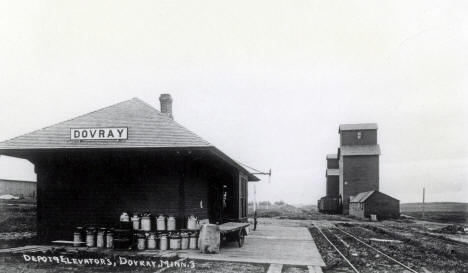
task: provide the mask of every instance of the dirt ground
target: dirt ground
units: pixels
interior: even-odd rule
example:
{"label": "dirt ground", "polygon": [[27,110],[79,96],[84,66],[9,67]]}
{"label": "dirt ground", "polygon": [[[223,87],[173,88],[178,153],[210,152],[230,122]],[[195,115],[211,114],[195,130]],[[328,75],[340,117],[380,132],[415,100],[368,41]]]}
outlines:
{"label": "dirt ground", "polygon": [[[119,272],[123,273],[138,272],[157,272],[162,268],[149,268],[139,267],[119,266],[115,267],[111,266],[74,265],[33,263],[31,262],[25,262],[21,256],[4,255],[0,257],[0,272],[23,273],[28,273],[45,272],[49,273],[74,272],[100,273],[105,272]],[[164,272],[171,273],[197,273],[199,272],[210,273],[247,272],[248,273],[267,272],[269,265],[262,264],[208,261],[193,260],[194,268],[188,268],[172,267],[164,268]],[[304,266],[299,266],[285,265],[283,268],[282,273],[307,273],[308,269]]]}
{"label": "dirt ground", "polygon": [[[336,225],[340,228],[356,235],[367,242],[372,238],[399,240],[402,244],[378,244],[372,243],[372,245],[420,272],[468,272],[468,244],[462,241],[468,241],[468,234],[442,234],[434,232],[447,224],[441,223],[413,220],[370,222],[337,215],[326,215],[313,211],[299,210],[291,220],[287,217],[259,218],[258,222],[265,225],[275,225],[305,227],[309,227],[312,235],[326,264],[323,272],[351,272],[333,248],[312,227],[317,226],[330,228]],[[0,249],[4,248],[35,244],[36,240],[35,225],[35,204],[28,202],[16,202],[10,203],[0,202]],[[54,272],[157,272],[162,268],[155,268],[122,266],[84,265],[71,265],[64,263],[26,261],[22,255],[0,254],[0,272]],[[163,265],[164,272],[260,272],[267,272],[268,264],[257,264],[193,260],[194,266],[184,267]],[[366,250],[368,256],[360,266],[369,267],[362,272],[391,272],[391,265],[382,264],[372,267],[372,259],[376,254]],[[282,273],[297,273],[308,272],[306,267],[284,265]],[[341,235],[342,240],[351,247],[360,248],[351,239]],[[376,270],[380,267],[389,266],[388,270]]]}
{"label": "dirt ground", "polygon": [[183,272],[206,272],[212,273],[219,272],[223,273],[232,272],[247,272],[251,273],[258,272],[266,272],[267,265],[242,263],[222,262],[200,261],[193,261],[193,263],[187,263],[189,267],[168,266],[164,266],[160,268],[132,266],[127,266],[85,265],[77,265],[55,264],[47,263],[25,262],[21,256],[13,256],[9,255],[0,257],[0,272],[23,273],[40,273],[44,272],[51,273],[74,272],[100,273],[105,272],[117,272],[121,273],[140,272],[158,272],[158,270],[165,269],[161,271],[170,273]]}
{"label": "dirt ground", "polygon": [[[363,241],[413,269],[419,272],[468,272],[468,245],[460,242],[451,240],[441,235],[435,235],[425,232],[424,226],[416,224],[410,224],[388,221],[384,223],[359,222],[337,223],[333,225],[324,226],[316,225],[332,240],[336,237],[334,242],[342,252],[362,272],[405,272],[404,268],[383,258],[381,254],[377,253],[334,227],[337,227],[358,237]],[[311,233],[326,264],[323,272],[352,272],[343,260],[320,233],[316,228],[310,228]],[[388,240],[377,242],[373,239]]]}
{"label": "dirt ground", "polygon": [[[172,273],[181,272],[219,272],[223,273],[232,272],[266,272],[268,268],[268,264],[259,264],[194,260],[189,267],[169,266],[165,264],[160,268],[148,268],[148,267],[120,265],[115,266],[84,264],[75,264],[57,263],[52,260],[36,262],[30,260],[26,261],[24,257],[18,254],[0,254],[0,272],[24,273],[41,272],[50,272],[54,273],[65,272],[88,272],[92,273],[105,272],[157,272],[161,270]],[[0,249],[29,245],[37,243],[35,228],[36,215],[35,212],[35,204],[26,200],[19,201],[14,200],[6,202],[0,202]],[[299,273],[308,272],[307,268],[298,266],[286,266],[282,269],[284,273]],[[42,257],[54,257],[58,255],[57,253],[39,253],[38,255]],[[70,259],[79,259],[80,255],[74,255],[67,257]],[[296,225],[305,226],[299,221],[294,221]],[[287,220],[280,220],[286,224]],[[34,253],[28,253],[28,255],[34,255]],[[96,257],[99,259],[107,257]]]}

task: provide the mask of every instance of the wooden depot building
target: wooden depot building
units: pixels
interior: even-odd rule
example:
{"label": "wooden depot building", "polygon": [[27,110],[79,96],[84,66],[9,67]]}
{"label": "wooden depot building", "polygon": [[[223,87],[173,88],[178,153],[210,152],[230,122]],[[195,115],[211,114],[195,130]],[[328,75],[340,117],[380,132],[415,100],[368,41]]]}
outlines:
{"label": "wooden depot building", "polygon": [[172,115],[172,97],[168,94],[160,95],[161,111],[136,98],[113,105],[6,141],[0,143],[0,154],[26,159],[34,163],[37,176],[37,223],[39,237],[43,240],[51,240],[69,238],[75,226],[111,227],[117,225],[121,212],[132,212],[171,215],[176,217],[178,228],[183,228],[185,219],[192,214],[199,219],[208,219],[213,223],[223,223],[229,221],[247,221],[248,183],[259,179],[214,146],[176,122]]}

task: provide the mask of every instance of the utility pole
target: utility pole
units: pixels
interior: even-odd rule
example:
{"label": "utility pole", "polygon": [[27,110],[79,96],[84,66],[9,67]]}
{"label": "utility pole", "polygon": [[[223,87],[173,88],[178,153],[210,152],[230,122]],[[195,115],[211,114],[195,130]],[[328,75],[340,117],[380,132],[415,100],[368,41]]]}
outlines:
{"label": "utility pole", "polygon": [[[256,199],[256,186],[254,183],[254,229],[252,230],[256,230],[257,224],[257,213],[256,206],[257,208]],[[272,172],[270,168],[269,172],[262,172],[258,170],[243,164],[241,165],[243,165],[257,172],[252,173],[250,174],[264,175],[268,175],[269,179],[269,183],[270,181]],[[267,204],[267,211],[268,209],[268,202]]]}
{"label": "utility pole", "polygon": [[254,193],[254,205],[253,203],[254,207],[254,226],[253,230],[256,230],[257,224],[257,209],[256,192],[256,186],[254,183],[253,187]]}
{"label": "utility pole", "polygon": [[423,186],[423,190],[422,205],[422,218],[426,217],[425,216],[425,189]]}

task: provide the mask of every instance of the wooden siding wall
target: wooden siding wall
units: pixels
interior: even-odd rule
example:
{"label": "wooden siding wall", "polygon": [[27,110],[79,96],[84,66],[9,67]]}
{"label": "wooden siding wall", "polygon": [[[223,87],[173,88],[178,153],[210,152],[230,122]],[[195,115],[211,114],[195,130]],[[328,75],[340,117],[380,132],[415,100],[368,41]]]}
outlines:
{"label": "wooden siding wall", "polygon": [[365,218],[364,209],[364,204],[362,203],[350,203],[349,206],[349,214],[360,218]]}
{"label": "wooden siding wall", "polygon": [[376,192],[365,201],[364,211],[365,217],[370,217],[371,214],[376,214],[379,220],[390,218],[398,218],[400,213],[399,200],[393,198],[379,192]]}
{"label": "wooden siding wall", "polygon": [[348,215],[349,211],[348,203],[350,197],[362,192],[374,190],[379,190],[379,156],[375,155],[376,156],[349,156],[343,157],[343,185],[340,185],[340,189],[343,199],[343,213]]}
{"label": "wooden siding wall", "polygon": [[[235,211],[233,215],[232,220],[240,219],[242,220],[246,220],[248,207],[248,184],[247,177],[246,175],[242,173],[238,173],[235,178],[236,182],[235,184],[234,182],[234,194],[237,198],[235,200],[234,207],[236,207],[238,211]],[[243,206],[245,209],[246,213],[244,216],[243,211]],[[243,199],[243,203],[241,202]]]}
{"label": "wooden siding wall", "polygon": [[163,156],[158,156],[148,153],[127,154],[123,153],[106,154],[90,153],[66,154],[60,153],[38,158],[35,162],[38,182],[38,232],[40,237],[46,240],[57,239],[71,239],[74,226],[115,227],[118,223],[120,214],[124,211],[129,213],[136,212],[149,212],[155,215],[160,214],[177,216],[177,227],[182,228],[188,215],[194,215],[200,219],[209,218],[210,209],[209,186],[210,181],[216,181],[220,183],[232,183],[232,176],[214,169],[201,160],[195,160],[189,156],[168,154]]}
{"label": "wooden siding wall", "polygon": [[240,199],[238,199],[242,202],[240,208],[239,218],[246,218],[248,214],[248,180],[247,175],[243,174],[241,175],[240,176],[240,190],[241,188],[240,195]]}
{"label": "wooden siding wall", "polygon": [[327,169],[337,169],[339,168],[338,159],[327,159]]}
{"label": "wooden siding wall", "polygon": [[[354,130],[352,131],[342,131],[340,134],[340,140],[341,146],[346,145],[376,145],[377,143],[377,130]],[[361,132],[361,139],[357,139],[357,132]]]}
{"label": "wooden siding wall", "polygon": [[330,196],[337,197],[339,196],[339,176],[327,176],[326,181],[326,196]]}
{"label": "wooden siding wall", "polygon": [[17,181],[9,180],[0,180],[0,195],[9,194],[16,196],[18,196],[22,195],[25,197],[31,198],[35,198],[36,196],[36,183],[34,182]]}

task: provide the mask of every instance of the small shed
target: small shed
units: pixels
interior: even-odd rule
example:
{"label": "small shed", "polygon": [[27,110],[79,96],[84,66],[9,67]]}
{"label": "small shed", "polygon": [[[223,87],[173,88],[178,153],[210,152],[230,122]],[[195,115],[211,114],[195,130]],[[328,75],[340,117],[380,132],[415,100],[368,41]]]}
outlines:
{"label": "small shed", "polygon": [[399,200],[375,190],[373,191],[362,192],[352,197],[350,200],[349,214],[361,218],[369,218],[371,214],[377,215],[377,219],[395,218],[399,217],[400,211],[399,204]]}

